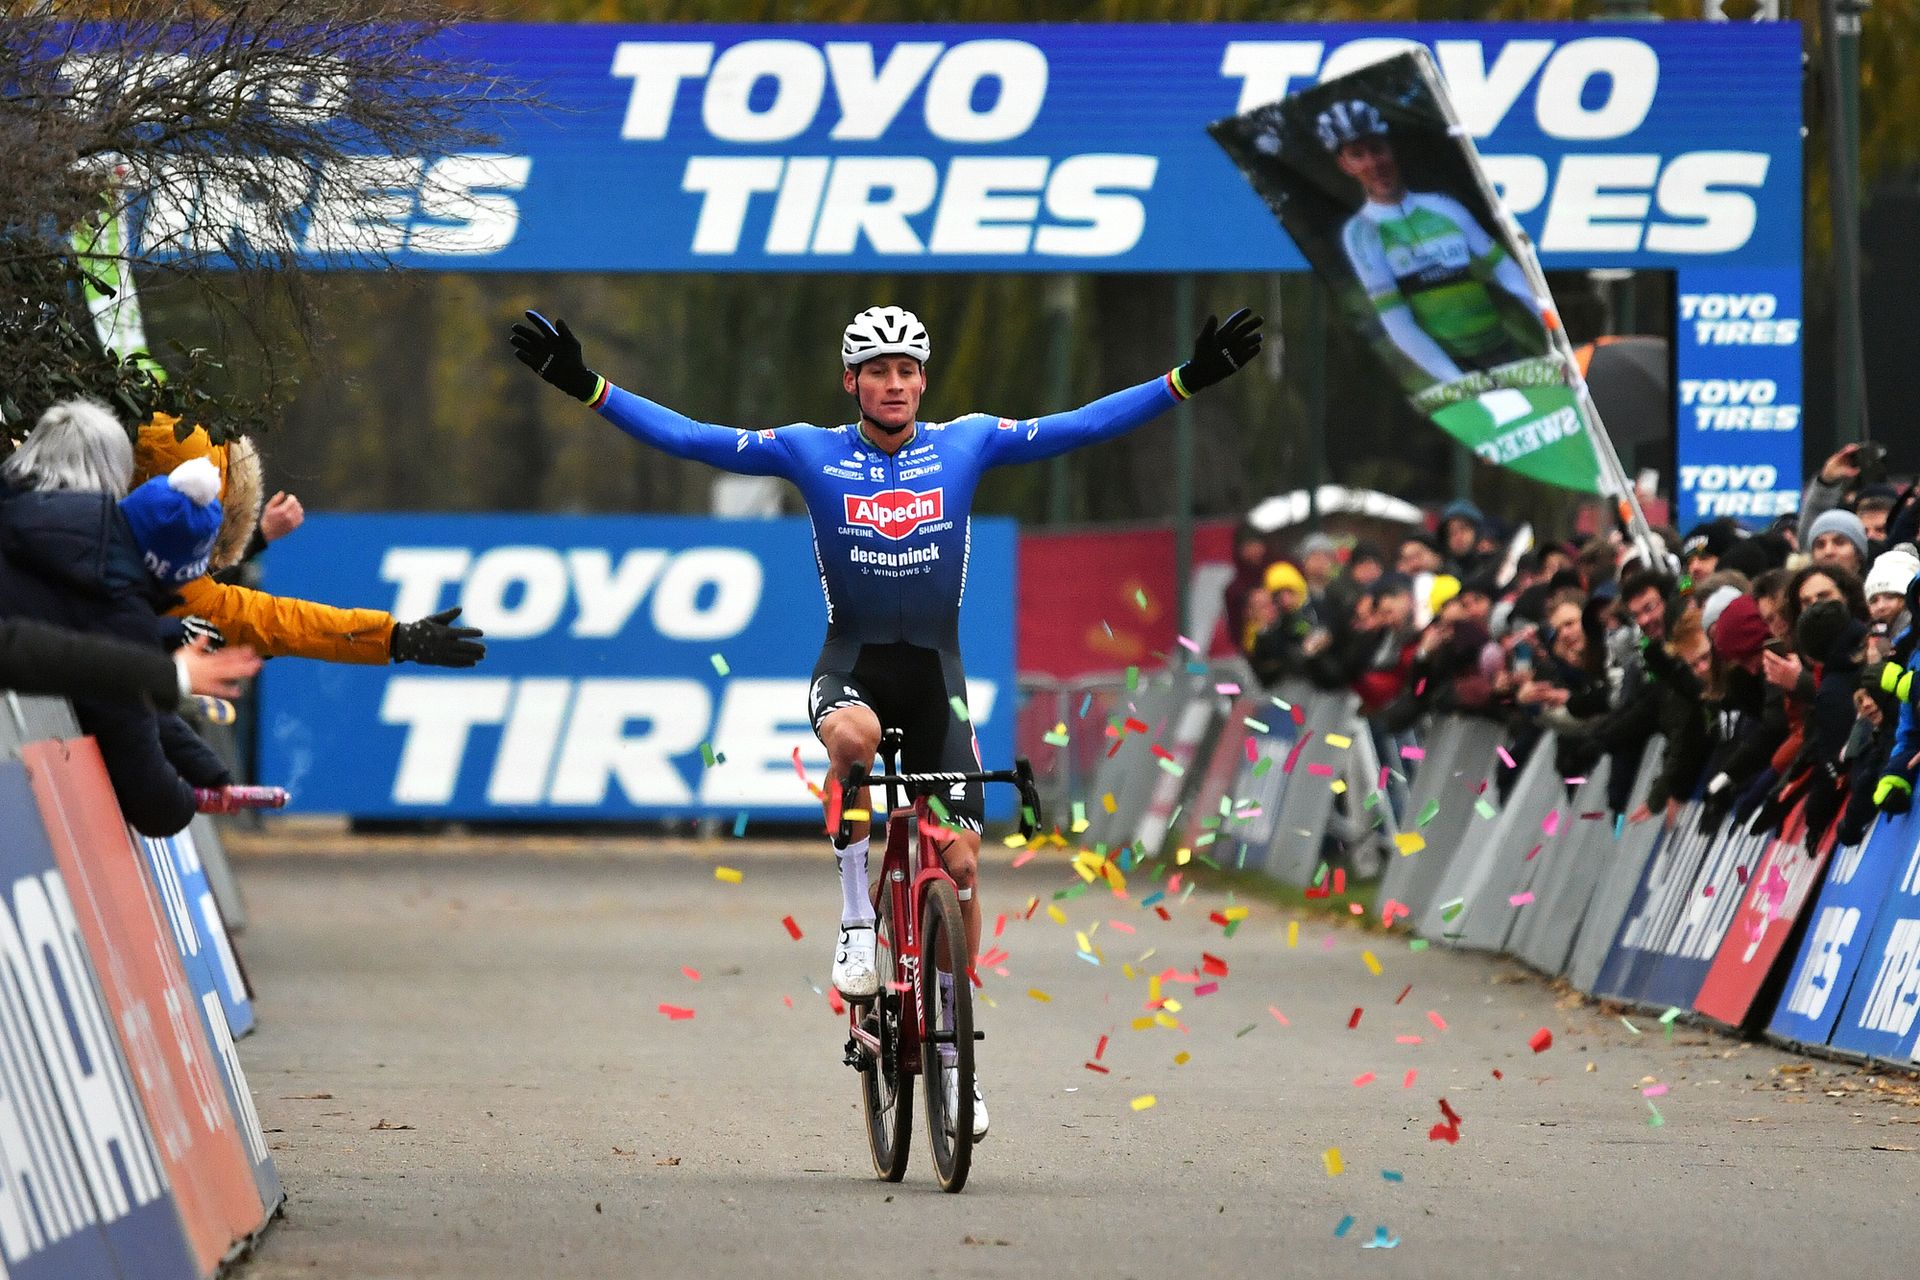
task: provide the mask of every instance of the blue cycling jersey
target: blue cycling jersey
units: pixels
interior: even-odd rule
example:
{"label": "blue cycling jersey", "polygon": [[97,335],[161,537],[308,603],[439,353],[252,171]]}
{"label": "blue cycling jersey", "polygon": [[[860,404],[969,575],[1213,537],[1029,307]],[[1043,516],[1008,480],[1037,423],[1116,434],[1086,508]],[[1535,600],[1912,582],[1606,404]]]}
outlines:
{"label": "blue cycling jersey", "polygon": [[982,471],[990,467],[1038,460],[1125,433],[1151,420],[1184,397],[1170,374],[1066,412],[1023,421],[975,413],[943,423],[916,423],[910,443],[891,456],[870,445],[855,424],[824,428],[802,423],[769,430],[736,429],[699,422],[607,383],[593,406],[629,435],[673,455],[702,461],[734,473],[782,476],[800,489],[810,516],[829,620],[828,640],[870,645],[903,642],[935,649],[957,649],[959,611],[966,578],[971,503]]}

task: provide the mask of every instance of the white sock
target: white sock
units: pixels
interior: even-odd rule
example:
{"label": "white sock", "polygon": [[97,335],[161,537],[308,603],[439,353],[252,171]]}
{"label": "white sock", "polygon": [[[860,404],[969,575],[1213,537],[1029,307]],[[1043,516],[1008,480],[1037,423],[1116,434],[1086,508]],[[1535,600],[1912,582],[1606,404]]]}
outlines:
{"label": "white sock", "polygon": [[863,838],[850,843],[845,849],[835,849],[843,897],[842,925],[874,925],[875,915],[869,894],[867,861],[869,849],[869,839]]}

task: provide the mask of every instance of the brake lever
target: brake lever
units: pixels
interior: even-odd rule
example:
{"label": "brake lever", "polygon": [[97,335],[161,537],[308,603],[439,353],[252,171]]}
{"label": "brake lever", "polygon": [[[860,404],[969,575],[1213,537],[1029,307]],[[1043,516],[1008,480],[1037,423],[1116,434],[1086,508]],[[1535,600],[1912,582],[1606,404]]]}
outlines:
{"label": "brake lever", "polygon": [[1017,757],[1015,768],[1016,778],[1021,801],[1020,834],[1030,841],[1040,829],[1043,823],[1041,807],[1033,770],[1029,760],[1024,757]]}

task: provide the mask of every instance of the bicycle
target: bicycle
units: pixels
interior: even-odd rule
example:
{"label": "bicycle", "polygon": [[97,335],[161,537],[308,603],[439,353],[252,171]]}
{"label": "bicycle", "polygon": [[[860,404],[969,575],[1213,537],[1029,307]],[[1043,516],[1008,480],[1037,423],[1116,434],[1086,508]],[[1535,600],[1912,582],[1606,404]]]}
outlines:
{"label": "bicycle", "polygon": [[[1030,839],[1040,826],[1040,807],[1031,764],[1022,756],[1011,771],[899,773],[897,763],[902,735],[888,730],[882,737],[883,773],[869,774],[863,765],[850,770],[844,795],[855,795],[868,786],[885,787],[887,836],[876,906],[877,964],[884,981],[877,996],[848,1003],[849,1031],[844,1060],[860,1072],[862,1101],[875,1171],[880,1179],[895,1183],[904,1177],[911,1143],[913,1074],[923,1076],[928,1132],[936,1174],[943,1192],[959,1192],[967,1180],[972,1153],[974,1045],[985,1036],[972,1027],[972,975],[956,886],[937,858],[922,863],[934,815],[927,798],[935,788],[964,782],[1005,783],[1018,786],[1022,804],[1020,831]],[[957,1071],[956,1114],[948,1116],[942,1068]],[[954,974],[952,1008],[943,1001],[935,972]],[[843,842],[850,836],[851,822],[842,811],[840,829]]]}

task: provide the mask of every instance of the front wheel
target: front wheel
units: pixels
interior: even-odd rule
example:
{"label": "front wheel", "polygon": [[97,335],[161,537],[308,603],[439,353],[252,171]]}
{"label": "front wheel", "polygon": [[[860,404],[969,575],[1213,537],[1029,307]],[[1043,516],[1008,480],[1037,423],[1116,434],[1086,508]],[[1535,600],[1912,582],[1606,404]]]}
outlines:
{"label": "front wheel", "polygon": [[[920,991],[922,1023],[926,1030],[921,1049],[928,1129],[938,1179],[944,1192],[959,1192],[967,1181],[973,1144],[974,1046],[966,935],[955,888],[949,881],[934,880],[925,899],[921,937]],[[953,997],[950,1003],[942,998],[940,974],[952,974]],[[948,1107],[946,1084],[949,1074],[956,1076],[955,1105]]]}
{"label": "front wheel", "polygon": [[913,1091],[900,1049],[902,1021],[914,1015],[906,995],[899,990],[890,893],[880,894],[876,926],[876,967],[883,984],[864,1017],[880,1040],[881,1050],[860,1072],[862,1099],[875,1175],[889,1182],[900,1182],[906,1170],[912,1131]]}

